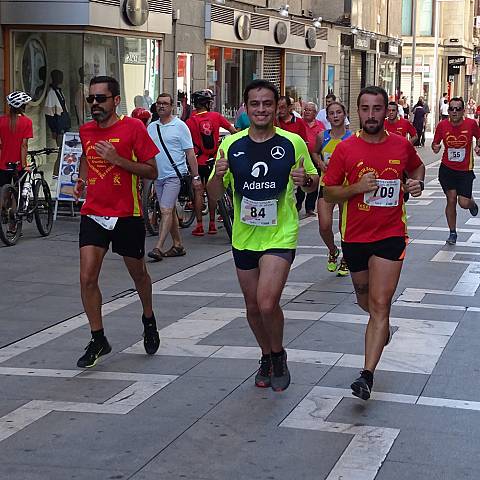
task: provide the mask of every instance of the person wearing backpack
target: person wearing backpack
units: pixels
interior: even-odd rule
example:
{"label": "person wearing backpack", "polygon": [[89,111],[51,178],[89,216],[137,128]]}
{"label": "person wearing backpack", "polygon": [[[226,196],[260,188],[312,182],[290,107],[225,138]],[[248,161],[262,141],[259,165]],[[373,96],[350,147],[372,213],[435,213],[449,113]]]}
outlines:
{"label": "person wearing backpack", "polygon": [[[217,112],[211,112],[211,106],[214,96],[211,90],[205,89],[206,90],[197,91],[192,94],[191,98],[195,108],[191,116],[186,122],[192,136],[195,153],[197,157],[199,175],[203,186],[202,190],[195,191],[195,212],[197,221],[197,225],[192,231],[192,235],[197,236],[204,236],[204,231],[202,220],[202,210],[205,187],[210,175],[213,166],[209,164],[209,160],[215,158],[219,146],[220,126],[232,133],[237,131],[224,116]],[[215,219],[216,203],[208,199],[210,216],[208,234],[217,234]]]}

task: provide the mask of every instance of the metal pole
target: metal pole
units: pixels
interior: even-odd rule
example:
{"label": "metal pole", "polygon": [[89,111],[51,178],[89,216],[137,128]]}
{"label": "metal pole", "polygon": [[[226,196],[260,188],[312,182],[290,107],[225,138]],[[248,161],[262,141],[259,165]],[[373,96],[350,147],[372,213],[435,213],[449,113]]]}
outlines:
{"label": "metal pole", "polygon": [[434,49],[433,72],[433,79],[434,81],[432,90],[431,111],[431,116],[430,123],[432,132],[434,131],[437,115],[437,106],[439,105],[437,89],[438,85],[438,51],[439,37],[440,15],[440,0],[435,0],[435,15],[434,34],[435,40]]}
{"label": "metal pole", "polygon": [[416,33],[417,29],[416,28],[417,6],[417,0],[413,0],[412,3],[412,62],[411,84],[410,89],[410,102],[411,100],[410,108],[410,112],[414,111],[413,110],[414,100],[413,101],[414,95],[414,83],[415,73],[416,41]]}

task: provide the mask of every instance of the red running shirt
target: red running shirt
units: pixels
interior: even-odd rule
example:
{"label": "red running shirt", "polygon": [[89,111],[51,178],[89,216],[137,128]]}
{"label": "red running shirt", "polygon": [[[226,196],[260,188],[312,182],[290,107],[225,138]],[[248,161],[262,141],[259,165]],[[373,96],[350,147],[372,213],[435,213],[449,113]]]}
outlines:
{"label": "red running shirt", "polygon": [[199,113],[195,110],[190,118],[187,119],[186,123],[191,133],[198,165],[205,165],[209,159],[215,157],[219,146],[219,132],[220,126],[228,130],[232,127],[228,120],[218,112],[207,111]]}
{"label": "red running shirt", "polygon": [[90,121],[80,127],[80,137],[88,166],[86,199],[81,210],[81,215],[92,215],[122,217],[141,216],[141,202],[139,192],[139,177],[117,166],[111,164],[98,155],[95,149],[95,144],[100,141],[108,141],[113,145],[120,156],[133,162],[145,163],[158,153],[158,149],[148,134],[144,125],[140,120],[122,116],[116,123],[107,128],[99,128],[95,121]]}
{"label": "red running shirt", "polygon": [[306,129],[307,142],[307,146],[310,154],[315,151],[316,139],[318,134],[325,130],[324,124],[318,120],[315,120],[314,126],[310,126],[306,121],[304,121]]}
{"label": "red running shirt", "polygon": [[7,164],[11,162],[15,163],[19,161],[18,170],[21,170],[21,147],[24,139],[28,139],[33,138],[33,133],[32,120],[24,115],[19,115],[17,118],[16,127],[14,133],[10,129],[10,119],[9,115],[2,115],[0,118],[0,140],[1,144],[0,165],[0,170],[7,170]]}
{"label": "red running shirt", "polygon": [[282,129],[294,133],[298,134],[306,143],[308,142],[307,133],[307,127],[305,122],[302,118],[291,115],[291,121],[287,122],[277,119],[276,125],[278,125]]}
{"label": "red running shirt", "polygon": [[473,170],[474,162],[472,144],[473,137],[480,138],[480,129],[474,119],[465,118],[460,125],[455,126],[447,119],[440,121],[436,128],[433,143],[439,144],[443,141],[445,148],[442,157],[442,163],[449,168],[458,171],[468,171]]}
{"label": "red running shirt", "polygon": [[[410,173],[419,167],[422,163],[415,149],[408,140],[398,135],[388,135],[383,143],[376,144],[368,143],[357,134],[338,144],[330,159],[328,169],[323,179],[325,186],[339,186],[344,184],[351,185],[358,182],[365,173],[374,172],[379,180],[397,180],[401,183],[405,171]],[[342,220],[342,240],[346,242],[354,242],[369,243],[397,236],[406,237],[406,214],[403,201],[403,191],[399,190],[397,206],[375,206],[365,203],[364,193],[358,194],[343,203]]]}
{"label": "red running shirt", "polygon": [[384,125],[385,130],[391,133],[400,135],[407,138],[407,133],[412,138],[416,136],[417,134],[416,130],[412,124],[407,120],[403,118],[398,118],[395,122],[391,123],[389,120],[385,120]]}

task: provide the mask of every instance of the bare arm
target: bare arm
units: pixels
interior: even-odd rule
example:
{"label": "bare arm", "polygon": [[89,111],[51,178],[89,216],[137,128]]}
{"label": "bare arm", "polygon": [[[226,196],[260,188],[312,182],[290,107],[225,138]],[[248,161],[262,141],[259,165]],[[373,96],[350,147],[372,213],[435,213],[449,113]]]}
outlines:
{"label": "bare arm", "polygon": [[73,192],[73,196],[77,201],[81,197],[83,192],[85,188],[87,175],[87,164],[85,155],[82,152],[79,162],[79,176],[74,186]]}
{"label": "bare arm", "polygon": [[214,169],[215,173],[210,179],[207,184],[207,192],[210,199],[216,202],[219,200],[225,191],[225,188],[223,183],[223,179],[229,167],[228,161],[225,157],[222,149],[219,150],[219,156],[216,161]]}
{"label": "bare arm", "polygon": [[324,133],[322,132],[316,136],[316,141],[315,145],[314,152],[312,152],[311,157],[316,166],[323,172],[327,171],[326,170],[326,165],[321,155],[321,149],[324,139]]}
{"label": "bare arm", "polygon": [[409,193],[414,197],[419,197],[421,194],[423,189],[422,183],[424,179],[425,175],[425,167],[423,163],[421,165],[411,172],[409,172],[409,177],[406,181],[406,183],[403,187],[405,191]]}
{"label": "bare arm", "polygon": [[415,136],[410,136],[409,142],[413,145],[417,142],[418,138],[418,135],[413,135]]}
{"label": "bare arm", "polygon": [[189,165],[192,176],[198,176],[198,166],[197,159],[195,155],[194,150],[193,148],[185,150],[185,152],[188,164]]}

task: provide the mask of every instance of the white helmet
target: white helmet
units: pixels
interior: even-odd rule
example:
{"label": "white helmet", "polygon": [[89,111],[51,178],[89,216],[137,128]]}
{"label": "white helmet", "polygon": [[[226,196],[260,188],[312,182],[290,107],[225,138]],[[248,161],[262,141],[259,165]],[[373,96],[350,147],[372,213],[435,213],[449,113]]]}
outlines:
{"label": "white helmet", "polygon": [[15,91],[11,93],[10,93],[6,98],[8,105],[14,108],[19,108],[28,103],[33,99],[27,94],[21,91]]}

